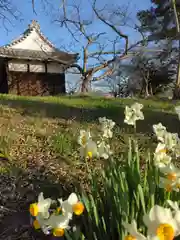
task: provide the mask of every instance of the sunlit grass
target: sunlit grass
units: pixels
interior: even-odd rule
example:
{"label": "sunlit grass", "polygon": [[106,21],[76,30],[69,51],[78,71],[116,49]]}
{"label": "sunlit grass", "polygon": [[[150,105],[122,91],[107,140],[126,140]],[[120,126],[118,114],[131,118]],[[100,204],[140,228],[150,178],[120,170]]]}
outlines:
{"label": "sunlit grass", "polygon": [[114,137],[111,145],[116,157],[127,152],[128,140],[129,136],[133,133],[133,129],[123,123],[125,106],[132,104],[135,100],[144,105],[145,120],[137,123],[137,137],[139,140],[139,146],[142,153],[142,158],[147,149],[155,149],[156,141],[152,135],[152,125],[161,121],[172,132],[177,132],[180,130],[179,121],[174,111],[175,104],[171,101],[135,99],[106,99],[102,97],[93,97],[89,96],[85,97],[75,96],[45,97],[30,97],[11,95],[0,95],[0,110],[1,114],[0,119],[0,129],[1,133],[0,142],[2,151],[8,154],[12,162],[19,166],[26,168],[33,162],[38,166],[46,162],[45,166],[47,169],[54,164],[58,166],[71,164],[76,165],[82,162],[78,155],[77,135],[80,129],[94,128],[96,135],[98,117],[106,116],[116,121],[116,126],[114,132]]}

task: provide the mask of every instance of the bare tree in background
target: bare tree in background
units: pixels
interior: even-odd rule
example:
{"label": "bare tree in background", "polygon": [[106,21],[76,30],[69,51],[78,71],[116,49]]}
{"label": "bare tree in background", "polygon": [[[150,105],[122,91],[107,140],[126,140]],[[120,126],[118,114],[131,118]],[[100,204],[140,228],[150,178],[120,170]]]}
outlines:
{"label": "bare tree in background", "polygon": [[[102,9],[98,9],[96,0],[94,0],[91,6],[91,16],[83,16],[83,10],[81,6],[81,2],[77,3],[77,0],[71,0],[71,4],[68,3],[68,1],[63,0],[63,4],[60,10],[61,14],[55,19],[55,22],[66,28],[69,32],[73,41],[77,44],[82,47],[82,65],[76,64],[71,65],[70,67],[74,67],[78,69],[82,79],[81,92],[85,93],[88,92],[90,84],[93,79],[98,80],[102,79],[108,76],[112,73],[113,69],[111,65],[114,61],[118,59],[120,61],[133,55],[130,50],[142,42],[142,40],[130,46],[129,45],[129,37],[121,29],[122,27],[127,26],[129,17],[128,14],[128,8],[123,6],[117,6],[110,10],[110,5],[105,5]],[[105,32],[103,31],[96,31],[96,25],[98,22],[107,28],[108,28],[112,31]],[[120,47],[123,39],[124,43],[124,48]],[[112,36],[109,35],[112,33]]]}
{"label": "bare tree in background", "polygon": [[13,25],[14,21],[22,19],[21,18],[21,14],[16,5],[12,0],[0,0],[0,27],[2,27],[6,29],[8,32],[9,25]]}

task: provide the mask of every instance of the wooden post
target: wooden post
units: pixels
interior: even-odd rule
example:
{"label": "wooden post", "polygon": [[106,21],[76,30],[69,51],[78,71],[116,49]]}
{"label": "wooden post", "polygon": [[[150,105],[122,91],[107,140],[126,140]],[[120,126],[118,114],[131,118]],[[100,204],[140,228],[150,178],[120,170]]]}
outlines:
{"label": "wooden post", "polygon": [[47,62],[44,62],[45,66],[45,72],[47,75],[48,70],[47,72]]}

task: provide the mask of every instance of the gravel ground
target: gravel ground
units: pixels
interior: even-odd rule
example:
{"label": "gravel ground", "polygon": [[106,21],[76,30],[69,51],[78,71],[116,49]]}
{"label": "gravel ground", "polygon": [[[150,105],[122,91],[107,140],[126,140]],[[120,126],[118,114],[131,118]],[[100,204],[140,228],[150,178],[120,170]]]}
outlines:
{"label": "gravel ground", "polygon": [[[0,177],[0,240],[29,240],[52,239],[52,237],[47,237],[40,233],[34,231],[30,224],[30,219],[28,210],[29,204],[35,201],[37,197],[41,190],[40,187],[41,180],[43,183],[43,177],[36,176],[36,174],[22,174],[19,178],[9,176],[6,174],[1,174]],[[33,180],[38,178],[39,183],[34,184]]]}

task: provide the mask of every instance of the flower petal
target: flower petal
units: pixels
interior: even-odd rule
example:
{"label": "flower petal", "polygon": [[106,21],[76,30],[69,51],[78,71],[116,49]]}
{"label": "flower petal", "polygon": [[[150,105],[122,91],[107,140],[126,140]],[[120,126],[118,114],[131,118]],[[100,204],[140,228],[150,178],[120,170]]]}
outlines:
{"label": "flower petal", "polygon": [[78,202],[78,198],[76,194],[75,193],[71,193],[68,199],[68,203],[71,205],[73,205],[77,203]]}

